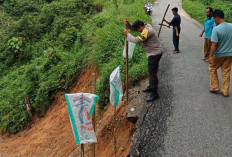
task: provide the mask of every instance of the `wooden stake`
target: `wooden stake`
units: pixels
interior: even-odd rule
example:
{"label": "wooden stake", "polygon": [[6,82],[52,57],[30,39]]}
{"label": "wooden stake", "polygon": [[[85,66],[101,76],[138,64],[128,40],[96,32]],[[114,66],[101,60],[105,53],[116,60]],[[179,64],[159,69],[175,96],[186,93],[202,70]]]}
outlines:
{"label": "wooden stake", "polygon": [[[84,144],[81,144],[81,157],[84,157],[85,153],[84,155]],[[82,99],[83,97],[83,92],[82,94]]]}
{"label": "wooden stake", "polygon": [[128,82],[128,45],[127,36],[126,38],[126,105],[130,104],[129,103],[129,95]]}
{"label": "wooden stake", "polygon": [[84,155],[84,144],[81,144],[81,157],[84,157],[85,153]]}
{"label": "wooden stake", "polygon": [[32,105],[31,105],[29,97],[25,97],[25,102],[27,109],[27,111],[31,119],[33,118],[32,109]]}
{"label": "wooden stake", "polygon": [[163,27],[163,23],[166,16],[168,10],[170,6],[170,4],[168,4],[168,5],[165,12],[161,22],[160,24],[160,28],[158,34],[158,38],[160,36],[162,25]]}
{"label": "wooden stake", "polygon": [[[93,88],[92,86],[92,94],[95,94],[96,92],[96,75],[94,72],[92,75],[93,78],[92,83]],[[96,115],[96,111],[95,113],[96,105],[95,108],[93,112],[92,118],[92,122],[94,130],[95,133],[96,127],[96,122],[95,124],[96,119],[95,121]],[[96,146],[94,142],[92,145],[92,152],[91,157],[95,157],[96,150]]]}
{"label": "wooden stake", "polygon": [[116,112],[116,106],[114,106],[114,151],[115,157],[116,157],[117,153],[117,147],[116,134],[117,136],[116,131],[116,115],[117,117]]}

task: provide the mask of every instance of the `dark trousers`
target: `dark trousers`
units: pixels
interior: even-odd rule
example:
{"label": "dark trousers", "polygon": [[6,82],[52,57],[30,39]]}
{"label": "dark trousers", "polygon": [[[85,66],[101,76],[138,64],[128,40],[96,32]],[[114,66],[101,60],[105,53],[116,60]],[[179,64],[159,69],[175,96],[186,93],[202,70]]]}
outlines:
{"label": "dark trousers", "polygon": [[179,40],[180,32],[180,28],[178,28],[178,30],[179,36],[176,35],[176,31],[177,30],[173,29],[173,42],[175,49],[175,51],[179,51]]}
{"label": "dark trousers", "polygon": [[149,82],[149,87],[154,89],[155,92],[157,92],[158,88],[158,79],[157,75],[159,62],[162,56],[162,54],[154,56],[149,56],[148,59],[148,63],[149,77],[150,75]]}

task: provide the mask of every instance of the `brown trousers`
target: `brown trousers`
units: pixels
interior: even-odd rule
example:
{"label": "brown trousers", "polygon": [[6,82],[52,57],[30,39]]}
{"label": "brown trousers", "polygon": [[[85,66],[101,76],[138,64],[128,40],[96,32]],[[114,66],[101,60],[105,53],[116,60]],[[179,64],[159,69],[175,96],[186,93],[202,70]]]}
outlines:
{"label": "brown trousers", "polygon": [[232,56],[228,56],[230,57],[213,57],[213,59],[212,64],[209,64],[210,78],[210,88],[212,89],[219,90],[219,82],[218,78],[217,69],[221,67],[221,71],[222,75],[223,85],[221,89],[222,94],[227,95],[229,95],[230,80],[231,70],[232,60]]}
{"label": "brown trousers", "polygon": [[206,39],[205,37],[204,46],[204,59],[207,59],[208,61],[210,52],[211,44],[211,40],[210,39]]}

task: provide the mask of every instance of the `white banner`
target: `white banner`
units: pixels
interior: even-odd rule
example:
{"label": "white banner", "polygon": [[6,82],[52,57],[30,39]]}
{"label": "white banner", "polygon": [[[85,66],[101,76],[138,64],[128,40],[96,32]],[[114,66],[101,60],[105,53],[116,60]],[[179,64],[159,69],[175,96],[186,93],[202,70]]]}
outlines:
{"label": "white banner", "polygon": [[[128,57],[130,60],[133,56],[134,51],[136,44],[131,42],[128,42]],[[124,46],[123,55],[124,58],[126,58],[126,46]]]}
{"label": "white banner", "polygon": [[94,130],[91,120],[91,117],[95,108],[96,101],[98,98],[98,96],[94,94],[84,93],[78,93],[74,94],[65,94],[65,97],[67,102],[70,119],[74,135],[76,143],[77,144],[96,143],[97,141],[97,139]]}
{"label": "white banner", "polygon": [[118,67],[114,70],[110,76],[110,101],[112,105],[117,106],[121,103],[123,95],[122,83],[121,79],[120,70],[120,66]]}

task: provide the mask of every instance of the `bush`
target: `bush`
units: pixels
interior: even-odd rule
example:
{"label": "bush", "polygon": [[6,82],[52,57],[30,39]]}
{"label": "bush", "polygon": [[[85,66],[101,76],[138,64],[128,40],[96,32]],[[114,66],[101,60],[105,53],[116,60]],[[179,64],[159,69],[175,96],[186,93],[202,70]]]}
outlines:
{"label": "bush", "polygon": [[15,37],[11,38],[8,42],[8,51],[13,54],[14,58],[17,59],[18,59],[21,54],[23,50],[22,47],[23,47],[23,43],[24,39],[21,37],[15,38],[17,37]]}

